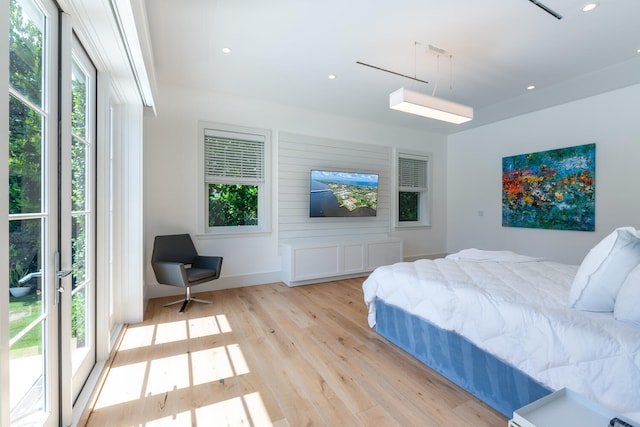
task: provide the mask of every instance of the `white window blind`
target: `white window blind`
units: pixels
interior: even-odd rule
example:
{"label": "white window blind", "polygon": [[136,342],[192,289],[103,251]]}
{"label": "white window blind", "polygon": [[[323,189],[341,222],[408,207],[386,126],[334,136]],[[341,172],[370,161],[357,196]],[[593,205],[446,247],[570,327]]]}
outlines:
{"label": "white window blind", "polygon": [[426,191],[428,190],[427,174],[427,166],[428,162],[427,158],[420,156],[407,156],[401,154],[398,158],[398,170],[399,174],[398,179],[398,185],[401,190]]}
{"label": "white window blind", "polygon": [[230,179],[237,182],[250,183],[264,183],[264,167],[265,145],[264,137],[260,135],[245,134],[205,129],[204,146],[205,178],[207,182],[218,182],[222,179]]}

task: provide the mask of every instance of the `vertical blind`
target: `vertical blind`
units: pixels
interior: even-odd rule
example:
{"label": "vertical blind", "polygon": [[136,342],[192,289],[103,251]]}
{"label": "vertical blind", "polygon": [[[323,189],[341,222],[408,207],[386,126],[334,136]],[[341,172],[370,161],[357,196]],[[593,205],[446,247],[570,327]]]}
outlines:
{"label": "vertical blind", "polygon": [[398,170],[399,174],[398,179],[398,185],[401,190],[424,191],[428,191],[427,172],[428,159],[426,157],[416,156],[403,156],[401,153],[398,158]]}
{"label": "vertical blind", "polygon": [[244,134],[205,129],[204,144],[205,178],[206,182],[219,182],[221,178],[232,179],[237,182],[250,183],[264,183],[264,168],[265,144],[264,137],[260,135]]}

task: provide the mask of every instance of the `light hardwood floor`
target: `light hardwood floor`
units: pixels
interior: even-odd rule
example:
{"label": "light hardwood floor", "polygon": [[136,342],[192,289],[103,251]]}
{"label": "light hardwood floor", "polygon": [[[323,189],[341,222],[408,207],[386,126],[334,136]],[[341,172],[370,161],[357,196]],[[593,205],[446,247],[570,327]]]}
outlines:
{"label": "light hardwood floor", "polygon": [[280,283],[196,294],[200,298],[212,300],[212,305],[192,303],[185,314],[178,314],[178,306],[162,307],[171,298],[151,300],[144,322],[128,326],[88,420],[87,426],[293,426],[507,426],[506,418],[426,367],[382,338],[368,327],[361,286],[363,278],[290,288]]}

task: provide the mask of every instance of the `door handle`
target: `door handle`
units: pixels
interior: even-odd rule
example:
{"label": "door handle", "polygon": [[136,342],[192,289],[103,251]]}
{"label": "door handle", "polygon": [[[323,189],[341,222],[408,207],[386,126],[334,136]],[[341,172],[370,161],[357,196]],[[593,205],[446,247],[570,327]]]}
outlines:
{"label": "door handle", "polygon": [[68,276],[71,272],[70,270],[57,270],[56,273],[57,284],[55,290],[56,291],[54,295],[54,304],[57,305],[60,303],[60,298],[61,300],[60,294],[64,293],[65,289],[61,281],[64,277]]}
{"label": "door handle", "polygon": [[61,270],[60,261],[60,253],[56,252],[54,256],[54,260],[56,273],[55,272],[56,279],[61,279],[67,276],[72,273],[72,270]]}
{"label": "door handle", "polygon": [[54,259],[55,269],[56,269],[55,274],[56,279],[58,282],[56,285],[54,297],[54,304],[57,305],[60,303],[60,295],[66,290],[62,284],[61,280],[71,274],[73,270],[60,270],[60,253],[56,251]]}
{"label": "door handle", "polygon": [[57,279],[61,279],[67,276],[72,273],[72,270],[60,270],[56,271],[56,277]]}

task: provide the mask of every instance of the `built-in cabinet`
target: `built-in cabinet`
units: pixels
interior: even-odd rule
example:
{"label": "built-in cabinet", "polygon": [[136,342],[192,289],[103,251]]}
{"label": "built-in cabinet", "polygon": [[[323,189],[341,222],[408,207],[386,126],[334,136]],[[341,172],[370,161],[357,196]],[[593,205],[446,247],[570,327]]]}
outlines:
{"label": "built-in cabinet", "polygon": [[403,261],[402,240],[389,238],[387,239],[365,240],[311,240],[298,241],[282,244],[284,282],[289,286],[295,286],[366,275],[377,267]]}

